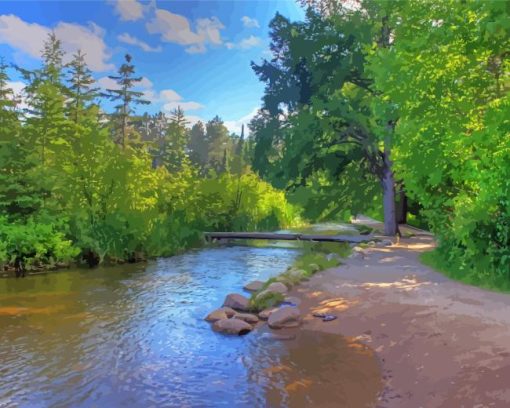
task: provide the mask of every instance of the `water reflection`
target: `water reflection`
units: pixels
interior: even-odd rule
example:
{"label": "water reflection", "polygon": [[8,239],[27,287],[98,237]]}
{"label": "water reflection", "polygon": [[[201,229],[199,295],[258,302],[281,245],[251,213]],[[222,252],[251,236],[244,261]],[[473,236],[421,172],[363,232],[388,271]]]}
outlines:
{"label": "water reflection", "polygon": [[[303,389],[315,389],[315,384],[328,384],[328,368],[307,365],[306,356],[318,350],[312,338],[287,344],[261,341],[257,334],[241,337],[226,337],[213,332],[203,318],[210,310],[221,304],[226,293],[239,290],[248,280],[265,279],[284,270],[296,256],[296,250],[281,248],[226,247],[200,250],[176,257],[158,260],[147,265],[127,265],[111,268],[69,271],[29,277],[22,280],[0,279],[0,407],[157,407],[294,406],[294,395],[300,395]],[[267,376],[267,368],[281,364],[294,368],[298,374],[293,384],[291,374],[284,371]],[[315,376],[314,369],[318,372],[313,387],[307,385],[310,378]],[[325,350],[331,347],[324,343],[320,348]],[[332,348],[338,354],[348,351]],[[318,399],[313,391],[309,398]]]}

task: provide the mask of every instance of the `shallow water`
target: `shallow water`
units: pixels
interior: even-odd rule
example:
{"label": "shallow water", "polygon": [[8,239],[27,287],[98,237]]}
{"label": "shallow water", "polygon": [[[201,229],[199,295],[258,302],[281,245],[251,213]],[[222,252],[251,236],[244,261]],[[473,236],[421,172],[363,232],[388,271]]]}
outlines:
{"label": "shallow water", "polygon": [[347,394],[353,383],[342,379],[349,371],[363,380],[361,384],[370,388],[374,358],[364,358],[353,364],[364,353],[349,348],[344,338],[301,334],[295,340],[284,342],[263,340],[261,330],[242,337],[228,337],[213,332],[202,317],[220,305],[228,292],[239,292],[244,283],[254,279],[266,279],[284,270],[298,254],[295,250],[286,248],[223,247],[198,250],[171,258],[160,259],[151,263],[90,270],[73,270],[19,279],[0,279],[0,407],[221,407],[310,406],[301,402],[324,399],[323,388],[329,389],[330,395]]}

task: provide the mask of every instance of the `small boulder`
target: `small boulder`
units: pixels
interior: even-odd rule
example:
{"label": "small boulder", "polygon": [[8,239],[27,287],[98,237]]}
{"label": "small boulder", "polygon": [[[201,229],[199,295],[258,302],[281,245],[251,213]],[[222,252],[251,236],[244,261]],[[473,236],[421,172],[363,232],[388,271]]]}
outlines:
{"label": "small boulder", "polygon": [[235,310],[242,311],[248,311],[249,309],[249,299],[242,295],[233,293],[235,294],[231,294],[227,295],[223,304],[223,307],[229,307]]}
{"label": "small boulder", "polygon": [[288,289],[286,285],[280,282],[274,282],[270,284],[266,289],[267,292],[274,292],[278,293],[285,294],[288,292]]}
{"label": "small boulder", "polygon": [[275,329],[287,328],[298,327],[301,323],[301,313],[297,307],[283,307],[270,314],[268,320],[268,324],[270,328]]}
{"label": "small boulder", "polygon": [[212,312],[208,314],[205,320],[209,322],[214,322],[218,320],[225,319],[233,317],[236,313],[232,308],[228,307],[223,307],[218,309],[217,309]]}
{"label": "small boulder", "polygon": [[259,319],[263,320],[267,320],[271,314],[277,310],[279,309],[277,308],[270,308],[262,311],[258,314]]}
{"label": "small boulder", "polygon": [[295,305],[300,305],[301,301],[302,300],[298,298],[293,296],[287,296],[289,297],[285,297],[284,302],[285,302],[291,303]]}
{"label": "small boulder", "polygon": [[265,283],[262,281],[252,281],[243,287],[244,290],[251,292],[256,292],[262,289],[262,288]]}
{"label": "small boulder", "polygon": [[217,332],[228,334],[243,335],[248,333],[253,330],[252,326],[244,321],[239,319],[232,318],[230,319],[221,319],[217,321],[213,324],[213,330]]}
{"label": "small boulder", "polygon": [[386,239],[384,240],[380,243],[384,246],[392,246],[393,244],[394,243],[390,240]]}
{"label": "small boulder", "polygon": [[250,324],[254,324],[258,323],[259,319],[256,315],[252,314],[244,313],[238,313],[234,315],[233,318],[242,320]]}

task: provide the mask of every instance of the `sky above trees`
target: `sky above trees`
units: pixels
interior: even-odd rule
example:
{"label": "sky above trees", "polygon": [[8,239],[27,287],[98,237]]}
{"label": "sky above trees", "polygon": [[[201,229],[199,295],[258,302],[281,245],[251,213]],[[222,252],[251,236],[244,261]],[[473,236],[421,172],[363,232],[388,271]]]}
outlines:
{"label": "sky above trees", "polygon": [[[41,1],[37,2],[19,1],[2,1],[0,5],[0,55],[8,62],[31,68],[40,64],[40,53],[48,33],[53,30],[68,54],[80,49],[86,54],[85,59],[100,87],[109,88],[113,85],[108,77],[120,66],[126,53],[131,54],[139,75],[144,77],[138,89],[152,102],[150,106],[143,106],[139,109],[151,113],[161,110],[168,113],[180,105],[191,124],[199,119],[206,121],[216,115],[220,116],[231,131],[240,132],[241,123],[248,123],[260,105],[263,87],[251,70],[250,61],[258,62],[269,55],[268,22],[278,12],[292,19],[302,18],[304,12],[293,0],[259,1],[165,1],[111,0],[107,1]],[[13,88],[18,92],[24,85],[13,70],[11,74]]]}

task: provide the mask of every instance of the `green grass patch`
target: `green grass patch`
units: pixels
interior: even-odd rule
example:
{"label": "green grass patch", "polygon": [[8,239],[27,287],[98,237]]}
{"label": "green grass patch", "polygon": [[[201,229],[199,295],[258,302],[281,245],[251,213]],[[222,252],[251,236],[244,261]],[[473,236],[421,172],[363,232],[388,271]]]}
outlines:
{"label": "green grass patch", "polygon": [[259,312],[266,309],[274,307],[281,303],[284,299],[284,295],[280,293],[273,292],[269,292],[260,296],[256,296],[261,292],[256,292],[258,293],[254,293],[250,299],[250,310],[253,312]]}
{"label": "green grass patch", "polygon": [[420,255],[420,260],[423,264],[432,268],[450,278],[464,283],[497,292],[510,293],[510,281],[507,276],[496,275],[487,271],[485,267],[481,265],[468,268],[463,267],[460,262],[447,262],[437,249],[432,251],[424,253]]}
{"label": "green grass patch", "polygon": [[284,300],[284,295],[271,292],[259,297],[259,294],[267,288],[272,282],[280,282],[286,285],[289,289],[318,272],[330,268],[335,267],[341,264],[341,258],[347,257],[351,252],[351,248],[347,243],[329,242],[294,241],[301,250],[301,254],[296,259],[292,266],[278,276],[271,278],[265,282],[261,290],[252,294],[250,300],[250,311],[256,312],[276,306]]}

